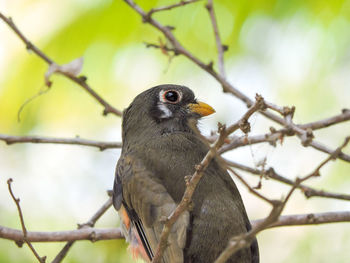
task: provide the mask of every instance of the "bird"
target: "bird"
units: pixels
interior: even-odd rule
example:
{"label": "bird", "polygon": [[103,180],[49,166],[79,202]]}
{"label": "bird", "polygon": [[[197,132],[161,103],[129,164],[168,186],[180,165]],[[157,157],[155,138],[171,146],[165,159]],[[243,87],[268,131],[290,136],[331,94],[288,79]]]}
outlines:
{"label": "bird", "polygon": [[[213,108],[207,104],[196,99],[192,90],[185,86],[170,84],[162,84],[149,89],[136,96],[128,108],[124,110],[122,119],[122,149],[120,157],[117,163],[113,188],[113,204],[120,217],[123,233],[129,243],[129,248],[134,257],[138,257],[147,262],[151,262],[157,248],[165,220],[174,210],[180,202],[186,187],[185,177],[194,174],[196,165],[200,163],[210,148],[208,144],[198,132],[197,124],[200,119],[215,112]],[[167,245],[162,258],[162,263],[200,263],[213,262],[225,248],[232,237],[248,232],[251,227],[241,196],[233,180],[218,157],[214,157],[206,169],[194,192],[190,209],[182,213],[171,229]],[[231,256],[227,262],[233,263],[259,263],[259,251],[256,239],[248,248],[243,249]]]}

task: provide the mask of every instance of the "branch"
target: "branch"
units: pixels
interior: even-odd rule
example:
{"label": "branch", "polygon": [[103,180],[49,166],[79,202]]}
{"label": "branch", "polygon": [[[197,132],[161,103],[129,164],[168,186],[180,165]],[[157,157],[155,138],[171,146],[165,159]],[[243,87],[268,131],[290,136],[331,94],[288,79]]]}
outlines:
{"label": "branch", "polygon": [[255,112],[262,109],[264,105],[264,101],[262,97],[257,95],[256,97],[256,101],[248,110],[241,119],[227,128],[227,130],[225,126],[219,125],[219,136],[215,142],[210,148],[206,155],[203,159],[200,164],[195,166],[195,173],[191,176],[185,178],[186,182],[186,188],[183,196],[181,201],[176,208],[166,220],[159,240],[160,240],[154,257],[152,261],[154,263],[160,263],[162,260],[162,256],[167,244],[168,237],[171,230],[172,225],[176,222],[179,217],[189,206],[194,192],[201,178],[203,177],[205,169],[209,166],[211,160],[217,156],[217,151],[225,142],[225,138],[231,133],[240,128],[245,132],[249,132],[248,126],[249,128],[248,118]]}
{"label": "branch", "polygon": [[[122,112],[118,110],[111,105],[107,102],[90,87],[86,82],[86,77],[82,76],[78,77],[67,72],[58,72],[68,78],[79,85],[94,98],[104,107],[103,115],[107,115],[107,114],[111,113],[117,116],[122,116]],[[15,33],[22,41],[26,46],[27,50],[31,50],[48,64],[50,65],[57,65],[55,62],[28,40],[24,35],[18,28],[10,17],[7,17],[0,12],[0,19],[2,19]]]}
{"label": "branch", "polygon": [[[287,226],[317,225],[320,224],[332,223],[345,222],[350,222],[350,212],[346,211],[342,212],[314,213],[298,215],[294,215],[280,216],[278,220],[273,223],[269,225],[266,224],[267,221],[270,221],[271,217],[272,211],[269,216],[269,220],[264,219],[252,221],[253,229],[261,228],[261,231],[271,228]],[[252,235],[248,232],[242,239],[238,239],[241,237],[234,238],[229,242],[228,249],[230,245],[234,246],[236,244],[237,251],[242,248],[249,246],[250,244],[248,240],[252,239]],[[214,263],[223,263],[233,254],[229,253],[229,250],[225,249],[225,251],[221,255]]]}
{"label": "branch", "polygon": [[[267,142],[274,146],[279,139],[282,143],[284,136],[294,136],[295,134],[291,132],[286,128],[284,128],[277,130],[272,127],[270,129],[272,132],[260,135],[248,136],[241,137],[235,136],[230,137],[229,142],[226,144],[219,150],[220,154],[243,146],[253,145],[254,144]],[[344,109],[341,114],[333,116],[329,118],[309,123],[303,124],[298,124],[297,126],[304,130],[309,129],[315,130],[324,128],[344,122],[350,120],[350,110]],[[327,151],[328,153],[333,151]]]}
{"label": "branch", "polygon": [[227,261],[230,257],[241,249],[249,247],[252,242],[257,234],[276,222],[280,216],[287,203],[290,199],[295,190],[304,182],[312,178],[320,175],[320,169],[331,160],[333,160],[337,158],[341,151],[350,141],[350,137],[347,137],[342,145],[337,148],[332,154],[317,166],[312,173],[301,178],[297,178],[286,196],[283,201],[275,201],[272,205],[272,209],[268,217],[260,221],[248,232],[232,238],[229,242],[227,246],[216,260],[214,263],[223,263]]}
{"label": "branch", "polygon": [[[231,166],[244,171],[260,176],[266,177],[266,180],[270,178],[277,181],[290,185],[294,185],[294,181],[291,180],[275,172],[275,171],[272,167],[266,170],[255,169],[235,162],[225,159],[224,159],[227,165]],[[317,197],[321,197],[337,199],[342,200],[350,201],[350,195],[348,194],[343,194],[333,193],[326,191],[322,190],[318,190],[305,185],[306,184],[301,184],[297,187],[305,194],[306,198]]]}
{"label": "branch", "polygon": [[[130,7],[140,14],[144,23],[148,23],[160,31],[171,44],[176,54],[181,54],[187,58],[195,64],[201,68],[213,77],[221,84],[224,92],[230,93],[245,103],[249,107],[253,105],[254,101],[233,86],[222,76],[215,71],[212,66],[212,62],[207,64],[203,62],[182,46],[180,42],[176,38],[173,34],[171,30],[168,26],[164,26],[154,19],[148,16],[146,12],[141,8],[132,0],[124,0]],[[283,124],[283,119],[280,117],[270,112],[262,112],[263,115],[278,123]]]}
{"label": "branch", "polygon": [[[278,220],[274,223],[269,226],[268,228],[282,227],[287,226],[295,226],[310,225],[314,225],[332,223],[346,222],[350,222],[350,211],[340,211],[338,212],[315,213],[294,215],[290,215],[280,216]],[[258,220],[251,221],[253,227],[258,224],[262,222],[262,219]]]}
{"label": "branch", "polygon": [[[230,93],[245,103],[249,108],[254,102],[247,96],[241,92],[232,85],[221,75],[216,72],[213,68],[211,63],[207,64],[203,62],[182,46],[180,42],[176,38],[169,27],[164,26],[150,16],[132,0],[124,0],[128,5],[138,13],[139,13],[142,18],[144,23],[148,23],[160,31],[171,44],[173,47],[174,53],[183,55],[198,66],[208,73],[218,81],[222,86],[224,92]],[[286,127],[290,124],[284,119],[269,111],[262,111],[261,114],[270,119],[281,125]],[[305,138],[305,139],[309,139],[305,145],[306,146],[310,146],[327,154],[331,154],[333,151],[327,147],[317,142],[313,141],[309,138]],[[296,125],[292,125],[293,129],[297,131],[303,142],[306,132],[306,131]],[[271,109],[276,111],[279,113],[283,112],[283,108],[279,107],[275,107],[272,103],[265,102]],[[345,161],[350,162],[350,156],[342,153],[337,157]]]}
{"label": "branch", "polygon": [[226,78],[225,70],[224,65],[224,52],[226,51],[228,47],[222,44],[216,19],[213,4],[213,0],[208,0],[206,7],[209,13],[215,37],[218,54],[218,68],[221,75],[225,78]]}
{"label": "branch", "polygon": [[[68,241],[89,240],[93,242],[103,240],[122,239],[124,238],[121,229],[117,228],[103,229],[97,229],[89,227],[86,228],[68,231],[44,232],[27,232],[26,239],[30,242],[61,242]],[[12,240],[16,242],[21,242],[24,236],[23,231],[2,226],[0,226],[0,237],[5,239]]]}
{"label": "branch", "polygon": [[199,1],[201,0],[181,0],[181,1],[175,4],[170,5],[157,8],[152,8],[147,14],[147,16],[151,17],[154,13],[163,11],[170,10],[175,8],[184,6],[188,4],[194,3]]}
{"label": "branch", "polygon": [[[68,231],[44,232],[27,232],[27,240],[30,242],[59,242],[70,241],[89,240],[93,242],[104,240],[124,239],[122,232],[119,228],[100,229],[92,228],[81,229]],[[294,226],[313,225],[333,223],[346,222],[350,221],[350,211],[340,211],[338,212],[316,213],[290,215],[280,216],[278,220],[268,227],[268,229],[277,227]],[[21,242],[23,239],[23,231],[2,226],[0,226],[0,237],[17,242]],[[250,221],[253,227],[261,222],[263,219]]]}
{"label": "branch", "polygon": [[96,141],[79,138],[80,137],[74,138],[55,138],[51,137],[33,136],[14,136],[2,134],[0,134],[0,140],[4,141],[8,145],[19,143],[38,143],[59,144],[78,145],[96,147],[100,149],[102,151],[106,149],[115,148],[121,148],[122,144],[119,142],[110,142]]}
{"label": "branch", "polygon": [[341,114],[325,119],[305,124],[299,125],[298,126],[303,129],[310,129],[315,130],[331,126],[335,124],[338,124],[345,121],[349,121],[350,119],[350,110],[348,109],[343,109]]}
{"label": "branch", "polygon": [[11,178],[7,180],[8,188],[10,194],[17,207],[17,208],[19,215],[22,228],[22,239],[17,241],[16,243],[18,246],[22,246],[23,243],[26,243],[32,252],[40,263],[45,263],[46,259],[46,256],[42,257],[39,256],[39,255],[30,242],[27,238],[27,230],[25,226],[23,215],[20,205],[20,199],[15,197],[13,192],[12,189],[11,184],[13,181],[13,179]]}
{"label": "branch", "polygon": [[[83,224],[78,224],[78,230],[83,229],[88,229],[94,227],[95,224],[100,217],[111,207],[112,203],[112,197],[110,197],[102,206],[89,220],[89,221]],[[59,253],[52,262],[53,263],[60,263],[64,258],[65,257],[69,250],[75,242],[75,240],[71,240],[73,241],[68,241]]]}
{"label": "branch", "polygon": [[239,174],[229,167],[227,167],[228,170],[245,185],[250,192],[259,198],[271,204],[272,205],[274,205],[274,200],[271,200],[261,194],[253,188],[244,180],[242,176],[239,175]]}

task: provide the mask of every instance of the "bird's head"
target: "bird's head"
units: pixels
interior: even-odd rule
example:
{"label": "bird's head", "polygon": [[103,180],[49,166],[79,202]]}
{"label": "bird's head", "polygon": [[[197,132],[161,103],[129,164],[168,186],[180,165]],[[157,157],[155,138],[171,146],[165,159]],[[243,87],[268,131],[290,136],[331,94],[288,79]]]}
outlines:
{"label": "bird's head", "polygon": [[141,136],[145,133],[152,135],[156,135],[175,132],[191,132],[192,130],[189,125],[189,120],[193,120],[196,121],[202,117],[209,115],[215,112],[213,108],[207,104],[196,100],[193,91],[184,86],[167,84],[165,85],[160,85],[147,90],[138,95],[124,112],[123,117],[123,137],[125,138],[126,134],[129,134],[133,136]]}

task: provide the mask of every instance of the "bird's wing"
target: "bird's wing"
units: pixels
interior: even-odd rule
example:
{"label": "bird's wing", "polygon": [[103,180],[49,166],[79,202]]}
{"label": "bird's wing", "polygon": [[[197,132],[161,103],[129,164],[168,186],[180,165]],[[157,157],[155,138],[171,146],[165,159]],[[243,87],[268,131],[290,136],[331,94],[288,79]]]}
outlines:
{"label": "bird's wing", "polygon": [[[138,158],[130,155],[124,155],[118,162],[114,187],[114,205],[121,215],[124,222],[124,233],[129,236],[129,242],[133,248],[133,241],[141,241],[142,246],[146,253],[143,253],[141,249],[137,251],[142,255],[147,253],[148,261],[152,259],[159,242],[165,219],[171,214],[176,207],[176,204],[165,188],[152,172],[147,169]],[[184,212],[173,226],[168,239],[168,244],[163,257],[163,263],[183,263],[183,250],[185,246],[187,229],[189,224],[189,212]],[[129,230],[127,221],[122,217],[130,219]]]}

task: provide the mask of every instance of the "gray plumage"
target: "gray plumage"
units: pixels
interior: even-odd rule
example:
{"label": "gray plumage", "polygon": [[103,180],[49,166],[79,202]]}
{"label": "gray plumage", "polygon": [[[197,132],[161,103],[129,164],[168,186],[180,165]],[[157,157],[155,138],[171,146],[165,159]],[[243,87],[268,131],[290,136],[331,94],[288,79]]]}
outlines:
{"label": "gray plumage", "polygon": [[[121,204],[125,206],[134,221],[139,221],[145,233],[146,238],[154,254],[163,225],[162,218],[169,215],[181,200],[185,189],[185,176],[194,174],[195,165],[199,164],[210,148],[189,125],[190,120],[196,121],[202,116],[189,110],[188,104],[197,102],[192,91],[186,87],[174,85],[162,85],[150,89],[138,95],[124,113],[123,118],[123,144],[122,153],[117,166],[114,190],[114,205],[119,211]],[[230,176],[217,159],[213,159],[206,170],[193,195],[193,209],[183,214],[173,228],[169,238],[169,245],[164,256],[163,262],[207,263],[213,262],[224,249],[231,237],[249,231],[250,225],[241,197],[233,181]],[[227,261],[233,263],[255,263],[259,262],[258,242],[254,241],[251,247],[240,251]],[[178,103],[166,103],[158,96],[169,89],[182,95]],[[170,112],[164,113],[164,105]]]}

